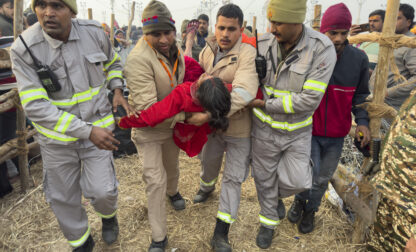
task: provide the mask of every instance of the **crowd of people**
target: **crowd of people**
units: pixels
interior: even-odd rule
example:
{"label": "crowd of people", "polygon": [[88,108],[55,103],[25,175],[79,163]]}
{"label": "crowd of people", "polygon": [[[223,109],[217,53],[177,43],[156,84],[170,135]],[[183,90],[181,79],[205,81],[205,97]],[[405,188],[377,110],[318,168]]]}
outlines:
{"label": "crowd of people", "polygon": [[[127,26],[114,30],[114,46],[110,41],[111,30],[107,24],[75,18],[78,12],[76,0],[32,0],[25,22],[31,24],[11,46],[12,69],[25,113],[38,132],[36,139],[40,146],[43,164],[45,194],[63,233],[74,251],[92,251],[94,244],[86,212],[81,203],[81,196],[88,198],[102,222],[102,237],[105,243],[112,244],[117,240],[119,232],[117,213],[118,182],[115,173],[113,153],[121,144],[113,133],[114,127],[131,128],[131,139],[139,152],[143,165],[143,179],[146,185],[148,215],[152,236],[148,252],[164,252],[168,243],[166,196],[176,211],[186,209],[186,203],[179,191],[179,154],[181,148],[190,156],[198,155],[201,162],[199,188],[193,200],[193,204],[204,204],[219,183],[218,179],[225,156],[215,227],[210,244],[215,252],[233,251],[227,235],[238,214],[241,196],[241,186],[252,171],[260,207],[258,232],[255,242],[259,248],[266,249],[270,247],[280,222],[286,217],[304,234],[313,232],[315,215],[340,159],[345,136],[349,133],[353,118],[356,124],[355,137],[362,149],[371,141],[368,112],[359,105],[365,102],[374,87],[379,47],[377,43],[348,44],[348,38],[364,31],[361,25],[352,25],[350,10],[342,3],[332,5],[323,14],[319,33],[305,25],[306,0],[270,0],[266,12],[272,30],[253,41],[252,30],[243,26],[244,14],[237,4],[226,4],[219,9],[216,16],[214,35],[208,31],[210,20],[205,13],[192,20],[185,20],[177,37],[174,17],[164,3],[153,0],[143,9],[141,27],[132,27],[131,36],[127,37]],[[398,110],[416,84],[405,85],[390,71],[388,79],[385,102]],[[416,49],[403,47],[394,50],[394,59],[400,74],[411,82],[416,76]],[[413,36],[414,8],[401,3],[395,33]],[[14,0],[0,0],[0,28],[3,36],[13,36],[11,8]],[[369,32],[382,32],[385,10],[375,10],[369,14]],[[0,129],[2,144],[12,136],[3,125],[10,124],[11,111],[1,115]],[[11,186],[2,180],[7,177],[7,167],[1,164],[0,197],[11,191]],[[287,212],[282,199],[294,195],[294,200]],[[117,124],[113,114],[122,109],[126,113]],[[112,92],[112,100],[107,99],[108,92]]]}

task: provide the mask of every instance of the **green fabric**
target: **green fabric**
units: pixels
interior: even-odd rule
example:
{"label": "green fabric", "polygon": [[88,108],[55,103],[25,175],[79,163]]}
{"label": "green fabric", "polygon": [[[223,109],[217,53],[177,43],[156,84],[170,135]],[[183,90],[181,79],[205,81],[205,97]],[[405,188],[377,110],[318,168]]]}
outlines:
{"label": "green fabric", "polygon": [[367,55],[370,63],[376,63],[377,65],[378,59],[379,45],[378,43],[368,42],[363,42],[358,48],[362,49]]}
{"label": "green fabric", "polygon": [[370,238],[368,244],[370,251],[402,251],[410,237],[416,237],[416,149],[416,107],[416,91],[414,91],[402,106],[396,119],[391,126],[384,148],[381,154],[381,167],[380,171],[371,181],[376,188],[381,194],[381,198],[377,213],[376,221],[370,232]]}
{"label": "green fabric", "polygon": [[[63,2],[76,14],[78,14],[77,5],[76,0],[60,0]],[[35,11],[35,7],[37,0],[32,0],[31,5],[32,10]]]}
{"label": "green fabric", "polygon": [[[143,31],[144,34],[147,34],[158,31],[176,30],[175,26],[172,22],[172,16],[169,10],[164,3],[156,0],[152,0],[145,8],[142,15]],[[146,20],[151,19],[157,15],[157,22],[153,23],[146,24]]]}
{"label": "green fabric", "polygon": [[305,19],[306,11],[306,0],[270,0],[267,10],[267,16],[269,20],[282,23],[303,23]]}

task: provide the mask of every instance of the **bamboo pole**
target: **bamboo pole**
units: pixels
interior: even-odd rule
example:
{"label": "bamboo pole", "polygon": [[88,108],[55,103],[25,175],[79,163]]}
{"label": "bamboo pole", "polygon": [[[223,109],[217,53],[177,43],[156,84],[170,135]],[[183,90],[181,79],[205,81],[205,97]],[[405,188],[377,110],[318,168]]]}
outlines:
{"label": "bamboo pole", "polygon": [[252,31],[255,32],[257,28],[256,29],[257,25],[256,27],[257,21],[257,17],[255,16],[253,16],[253,24]]}
{"label": "bamboo pole", "polygon": [[92,8],[88,8],[88,18],[89,20],[93,20],[93,15]]}
{"label": "bamboo pole", "polygon": [[[384,100],[385,96],[387,79],[389,71],[389,61],[390,57],[393,53],[393,49],[390,45],[380,44],[380,47],[378,57],[378,64],[376,70],[375,84],[374,91],[374,97],[373,102],[380,105],[384,104]],[[388,0],[385,18],[381,37],[388,37],[394,35],[395,31],[398,13],[400,2],[399,0]],[[370,128],[372,139],[377,141],[381,141],[380,130],[381,122],[381,118],[373,118],[370,122]]]}
{"label": "bamboo pole", "polygon": [[246,28],[247,24],[247,21],[245,19],[243,23],[243,28]]}
{"label": "bamboo pole", "polygon": [[127,32],[126,37],[126,41],[128,42],[130,40],[131,32],[132,23],[134,19],[135,7],[135,3],[137,2],[133,1],[131,9],[130,19],[129,19]]}
{"label": "bamboo pole", "polygon": [[[26,137],[26,121],[25,114],[22,107],[20,105],[17,109],[17,138],[18,136],[17,144],[20,148],[25,149],[27,148]],[[28,162],[27,153],[21,151],[18,158],[18,162],[20,173],[21,184],[22,192],[25,193],[29,186],[29,179]],[[23,12],[24,0],[14,0],[14,23],[13,21],[14,28],[14,38],[16,39],[23,31]],[[20,104],[20,98],[19,101]]]}
{"label": "bamboo pole", "polygon": [[318,31],[320,30],[321,16],[322,6],[320,5],[315,5],[314,12],[314,17],[313,24],[312,26],[314,30]]}
{"label": "bamboo pole", "polygon": [[[18,149],[15,148],[15,147],[17,143],[17,138],[9,141],[1,146],[0,147],[0,163],[2,163],[9,159],[15,158],[16,157],[18,153]],[[32,137],[36,134],[37,131],[35,129],[31,129],[26,136],[26,140]],[[27,146],[29,147],[27,148],[31,149],[39,146],[37,142],[33,142]]]}
{"label": "bamboo pole", "polygon": [[110,28],[111,26],[110,35],[110,40],[113,46],[114,46],[114,27],[115,19],[115,15],[113,12],[111,15],[111,24]]}

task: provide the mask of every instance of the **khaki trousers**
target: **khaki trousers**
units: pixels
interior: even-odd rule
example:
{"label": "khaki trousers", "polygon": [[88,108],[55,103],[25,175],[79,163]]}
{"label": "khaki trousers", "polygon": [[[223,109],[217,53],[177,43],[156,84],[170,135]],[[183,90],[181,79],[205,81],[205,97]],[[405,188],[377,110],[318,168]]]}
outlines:
{"label": "khaki trousers", "polygon": [[166,195],[171,196],[175,195],[178,191],[179,168],[178,163],[179,149],[174,142],[170,134],[166,139],[144,143],[138,143],[133,139],[140,155],[143,165],[143,179],[146,184],[146,194],[148,202],[148,215],[149,221],[152,231],[152,239],[155,241],[161,241],[167,236]]}

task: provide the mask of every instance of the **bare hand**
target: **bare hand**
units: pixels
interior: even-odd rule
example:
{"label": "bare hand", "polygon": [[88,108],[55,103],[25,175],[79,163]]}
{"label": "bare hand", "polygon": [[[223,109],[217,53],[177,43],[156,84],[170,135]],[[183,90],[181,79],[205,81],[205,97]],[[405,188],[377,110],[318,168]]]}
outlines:
{"label": "bare hand", "polygon": [[103,128],[93,126],[89,139],[100,149],[109,150],[118,150],[118,147],[115,145],[119,145],[120,143],[116,138],[115,140],[114,135],[110,130]]}
{"label": "bare hand", "polygon": [[416,241],[414,237],[411,237],[408,241],[404,250],[404,252],[416,252]]}
{"label": "bare hand", "polygon": [[259,99],[255,99],[247,105],[250,108],[261,108],[265,107],[265,102],[263,100]]}
{"label": "bare hand", "polygon": [[114,90],[113,105],[113,112],[116,113],[117,111],[117,106],[121,105],[125,110],[128,116],[136,115],[134,116],[137,117],[138,117],[136,112],[134,108],[130,106],[124,97],[123,98],[122,90],[117,88],[117,89]]}
{"label": "bare hand", "polygon": [[192,115],[185,121],[189,124],[195,125],[196,126],[200,126],[209,121],[210,120],[210,116],[209,112],[195,112],[190,114]]}
{"label": "bare hand", "polygon": [[[360,144],[361,148],[362,148],[367,145],[370,141],[371,139],[370,132],[367,126],[361,125],[360,125],[356,127],[355,136],[356,140],[362,144]],[[360,134],[361,132],[361,136]]]}
{"label": "bare hand", "polygon": [[360,33],[361,32],[361,28],[360,25],[352,25],[350,29],[350,36],[354,36]]}

